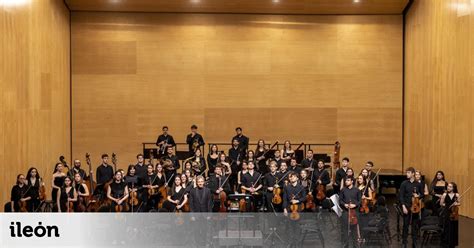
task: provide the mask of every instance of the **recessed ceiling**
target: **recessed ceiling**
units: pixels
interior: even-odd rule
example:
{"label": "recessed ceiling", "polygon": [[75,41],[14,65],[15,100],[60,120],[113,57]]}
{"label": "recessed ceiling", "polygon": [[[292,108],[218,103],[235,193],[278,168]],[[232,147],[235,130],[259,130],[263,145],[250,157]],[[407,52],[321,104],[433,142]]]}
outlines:
{"label": "recessed ceiling", "polygon": [[251,13],[274,14],[401,14],[410,0],[64,0],[72,11],[110,11],[133,12],[148,12],[201,13]]}

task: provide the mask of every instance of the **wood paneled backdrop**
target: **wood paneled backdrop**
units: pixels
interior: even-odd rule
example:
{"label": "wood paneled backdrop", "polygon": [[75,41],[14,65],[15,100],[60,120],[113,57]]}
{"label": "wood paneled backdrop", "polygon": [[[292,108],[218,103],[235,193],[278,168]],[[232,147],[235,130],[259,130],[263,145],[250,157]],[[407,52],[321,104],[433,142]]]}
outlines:
{"label": "wood paneled backdrop", "polygon": [[[448,180],[457,182],[460,191],[464,191],[468,186],[473,184],[474,168],[474,100],[474,2],[467,0],[433,1],[422,0],[414,2],[407,16],[406,31],[405,133],[405,166],[413,166],[421,168],[422,172],[432,177],[437,170],[443,170]],[[461,214],[474,218],[474,188],[466,197],[460,210]]]}
{"label": "wood paneled backdrop", "polygon": [[290,139],[294,142],[332,143],[337,140],[342,142],[342,155],[351,157],[355,168],[360,168],[369,159],[384,168],[401,169],[402,153],[402,16],[289,16],[267,15],[181,14],[72,12],[72,19],[72,135],[73,157],[83,158],[86,151],[92,154],[94,166],[98,165],[100,154],[114,152],[119,155],[119,167],[125,168],[141,150],[141,142],[148,141],[154,142],[163,125],[168,125],[177,142],[183,142],[191,124],[197,124],[207,142],[230,142],[235,126],[241,126],[254,143],[259,137],[269,141]]}
{"label": "wood paneled backdrop", "polygon": [[3,212],[3,203],[10,199],[10,190],[16,179],[17,174],[22,173],[26,174],[28,167],[33,166],[38,168],[41,175],[45,179],[49,197],[51,177],[54,165],[60,154],[70,157],[70,39],[69,12],[62,1],[52,0],[40,1],[0,1],[0,168],[1,182],[0,200]]}

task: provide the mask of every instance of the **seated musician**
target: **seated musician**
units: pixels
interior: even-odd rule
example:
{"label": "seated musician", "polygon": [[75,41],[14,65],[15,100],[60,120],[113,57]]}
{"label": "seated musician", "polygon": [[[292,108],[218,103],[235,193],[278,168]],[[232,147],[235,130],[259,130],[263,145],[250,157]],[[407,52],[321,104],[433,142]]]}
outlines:
{"label": "seated musician", "polygon": [[170,212],[181,211],[183,211],[183,207],[184,207],[188,200],[187,196],[186,189],[183,187],[181,174],[179,174],[175,177],[173,186],[169,188],[168,193],[167,199],[166,200],[163,204],[163,208]]}
{"label": "seated musician", "polygon": [[219,195],[222,191],[226,193],[224,194],[229,194],[231,191],[230,185],[228,181],[228,176],[224,175],[222,167],[218,166],[216,167],[214,172],[215,172],[209,179],[209,188],[213,194],[214,201],[213,212],[217,212],[220,206]]}
{"label": "seated musician", "polygon": [[289,181],[288,185],[285,186],[283,192],[283,205],[282,205],[284,214],[286,217],[290,211],[291,213],[290,206],[293,204],[303,204],[306,198],[306,191],[299,181],[298,176],[295,172],[290,172],[288,176]]}
{"label": "seated musician", "polygon": [[[11,190],[11,208],[12,212],[20,212],[20,202],[26,206],[31,199],[31,197],[29,193],[28,186],[25,185],[25,181],[26,179],[24,175],[20,173],[17,177],[17,180],[16,185],[13,186]],[[23,211],[27,210],[25,206],[22,210]]]}
{"label": "seated musician", "polygon": [[261,203],[261,195],[259,191],[263,186],[260,180],[262,177],[260,173],[256,171],[255,170],[255,166],[253,162],[248,162],[248,171],[247,173],[243,175],[241,189],[242,187],[242,192],[247,192],[253,196],[252,201],[253,202],[247,202],[247,209],[251,209],[255,210],[259,208],[259,203]]}
{"label": "seated musician", "polygon": [[75,211],[78,212],[83,212],[86,210],[87,202],[87,198],[88,198],[90,194],[88,185],[85,183],[80,173],[76,173],[74,176],[74,180],[73,185],[78,197],[78,199],[75,205]]}
{"label": "seated musician", "polygon": [[324,186],[324,192],[326,195],[326,187],[330,182],[331,180],[328,172],[325,168],[324,169],[325,165],[323,160],[318,160],[317,167],[317,169],[313,171],[312,179],[313,183],[312,182],[313,187],[312,191],[313,191],[315,203],[318,206],[322,206],[324,199],[319,201],[316,197],[317,193],[316,190],[319,184]]}
{"label": "seated musician", "polygon": [[[357,246],[358,233],[357,228],[357,224],[354,224],[349,217],[348,213],[351,212],[355,217],[353,218],[358,218],[358,211],[355,210],[359,208],[361,199],[361,193],[354,185],[354,178],[352,177],[346,176],[344,180],[344,187],[339,193],[339,202],[340,206],[343,210],[341,221],[341,239],[344,243],[344,247],[349,247],[349,243],[352,241],[352,246]],[[348,228],[351,228],[351,232],[350,230],[351,237],[348,237]]]}
{"label": "seated musician", "polygon": [[122,173],[117,171],[115,174],[113,182],[110,184],[107,190],[107,198],[111,200],[111,210],[112,212],[119,211],[117,206],[120,206],[124,209],[120,211],[128,211],[128,207],[126,199],[129,197],[129,193],[127,184],[123,181],[122,177]]}
{"label": "seated musician", "polygon": [[273,202],[274,194],[276,188],[279,187],[278,182],[280,174],[277,171],[277,164],[275,161],[271,161],[269,166],[270,172],[269,172],[264,176],[263,181],[264,199],[265,207],[268,211],[272,212],[278,208],[277,204]]}

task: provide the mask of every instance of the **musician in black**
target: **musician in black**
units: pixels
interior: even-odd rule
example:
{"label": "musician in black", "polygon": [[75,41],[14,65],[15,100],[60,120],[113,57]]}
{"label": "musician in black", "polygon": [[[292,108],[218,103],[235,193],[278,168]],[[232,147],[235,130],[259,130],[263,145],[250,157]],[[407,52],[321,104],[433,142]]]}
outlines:
{"label": "musician in black", "polygon": [[255,166],[253,162],[248,162],[248,171],[247,173],[243,175],[242,181],[242,185],[241,187],[243,191],[245,190],[248,194],[252,195],[252,202],[247,202],[247,209],[252,209],[252,207],[255,211],[260,206],[261,206],[262,195],[260,191],[261,188],[262,190],[263,185],[261,181],[262,177],[262,176],[259,172],[255,171]]}
{"label": "musician in black", "polygon": [[[170,146],[167,149],[167,155],[163,157],[162,156],[162,161],[165,161],[170,160],[166,163],[164,163],[164,169],[166,177],[166,179],[168,182],[168,186],[172,186],[173,181],[174,183],[174,178],[177,173],[177,171],[180,167],[179,159],[174,153],[174,147]],[[167,163],[171,162],[171,165]]]}
{"label": "musician in black", "polygon": [[269,172],[269,164],[267,164],[268,154],[267,148],[266,148],[264,140],[260,139],[257,144],[257,146],[255,150],[255,155],[257,166],[257,167],[259,170],[259,172],[265,175],[266,174]]}
{"label": "musician in black", "polygon": [[313,150],[308,150],[306,153],[306,158],[304,158],[301,162],[301,167],[305,169],[306,168],[312,168],[314,169],[316,162],[313,157]]}
{"label": "musician in black", "polygon": [[42,179],[39,174],[37,169],[35,167],[31,167],[28,171],[26,176],[26,180],[25,182],[26,186],[31,187],[29,190],[29,196],[30,194],[32,200],[28,201],[28,211],[30,212],[34,212],[39,206],[41,201],[40,198],[40,187],[43,186],[44,188],[44,182],[43,184]]}
{"label": "musician in black", "polygon": [[214,174],[214,171],[219,161],[219,154],[218,146],[214,144],[212,146],[211,144],[210,150],[207,156],[207,164],[209,168],[208,169],[208,173],[207,171],[208,176]]}
{"label": "musician in black", "polygon": [[213,195],[214,201],[213,208],[213,212],[217,212],[219,210],[220,204],[219,195],[222,191],[223,192],[228,195],[231,191],[230,185],[228,181],[228,177],[224,174],[221,166],[217,166],[215,169],[215,174],[211,175],[209,179],[209,183],[208,186],[211,191]]}
{"label": "musician in black", "polygon": [[79,172],[74,175],[74,180],[73,185],[74,189],[77,194],[77,200],[75,204],[74,203],[75,212],[85,212],[87,204],[87,200],[86,199],[90,194],[89,190],[89,186],[85,183]]}
{"label": "musician in black", "polygon": [[174,140],[173,136],[169,135],[168,132],[168,128],[167,126],[163,126],[162,129],[162,134],[158,136],[156,143],[157,146],[159,146],[158,158],[160,158],[165,155],[169,146],[174,147],[176,147],[176,144]]}
{"label": "musician in black", "polygon": [[[359,208],[361,200],[361,193],[358,188],[354,187],[354,177],[346,177],[344,180],[345,187],[339,192],[339,204],[343,211],[341,221],[341,240],[344,246],[345,247],[349,247],[349,244],[352,240],[352,244],[355,248],[357,245],[359,233],[357,227],[358,220],[355,222],[353,218],[358,219],[358,213],[357,209]],[[352,217],[349,220],[349,211]]]}
{"label": "musician in black", "polygon": [[298,175],[300,174],[302,170],[301,166],[297,164],[296,158],[290,158],[290,165],[289,170],[294,172],[298,174]]}
{"label": "musician in black", "polygon": [[228,152],[228,156],[231,161],[230,166],[231,164],[231,172],[232,170],[231,176],[229,179],[230,186],[234,191],[237,186],[237,175],[238,171],[240,171],[241,164],[245,156],[245,153],[239,148],[240,146],[239,141],[235,138],[232,142],[232,146],[229,150]]}
{"label": "musician in black", "polygon": [[416,244],[418,231],[421,218],[420,212],[418,213],[412,213],[411,209],[412,205],[413,197],[417,197],[422,201],[424,194],[424,185],[420,182],[415,179],[415,170],[412,166],[406,169],[406,173],[407,179],[401,184],[399,192],[399,201],[402,209],[403,215],[403,230],[402,234],[403,244],[405,248],[408,243],[408,230],[410,223],[412,227],[412,234],[413,246],[417,245]]}
{"label": "musician in black", "polygon": [[122,173],[116,171],[115,176],[113,181],[109,186],[107,190],[107,196],[111,201],[111,211],[113,212],[117,211],[115,206],[122,206],[123,210],[121,211],[127,211],[128,209],[127,202],[126,200],[129,196],[129,192],[127,184],[122,180]]}
{"label": "musician in black", "polygon": [[166,184],[165,176],[162,172],[163,170],[160,164],[157,164],[157,173],[154,173],[153,167],[150,163],[147,167],[147,174],[142,183],[142,187],[144,190],[143,199],[146,203],[146,209],[149,210],[156,208],[158,203],[163,196],[159,195],[158,189]]}
{"label": "musician in black", "polygon": [[20,173],[17,177],[16,185],[13,186],[11,190],[11,208],[12,212],[19,212],[20,210],[20,202],[25,203],[28,205],[28,203],[31,199],[31,197],[29,193],[30,189],[30,187],[25,185],[25,181],[26,179],[24,175]]}
{"label": "musician in black", "polygon": [[77,159],[75,159],[73,163],[74,163],[74,166],[68,171],[67,176],[71,178],[74,178],[75,174],[78,173],[79,173],[84,180],[87,180],[87,175],[85,171],[81,167],[81,161]]}
{"label": "musician in black", "polygon": [[342,159],[342,167],[337,170],[336,173],[335,177],[335,181],[333,185],[333,189],[335,194],[339,193],[341,188],[341,186],[340,182],[346,177],[347,173],[346,173],[349,167],[349,158],[346,157]]}
{"label": "musician in black", "polygon": [[[279,184],[282,188],[288,184],[289,182],[289,173],[291,173],[292,172],[288,170],[287,163],[283,161],[280,165],[279,170],[279,176],[280,180]],[[277,165],[278,167],[278,163],[276,161]]]}
{"label": "musician in black", "polygon": [[[264,191],[263,195],[266,209],[271,212],[276,211],[279,207],[281,210],[281,207],[272,202],[274,195],[275,189],[280,186],[278,181],[281,175],[277,172],[277,165],[275,161],[271,161],[269,166],[270,172],[269,172],[264,176],[263,181],[263,191]],[[280,205],[282,204],[277,204]]]}
{"label": "musician in black", "polygon": [[186,142],[188,145],[190,156],[191,156],[194,154],[195,150],[201,148],[205,143],[203,137],[198,133],[197,132],[198,127],[196,125],[192,125],[191,128],[191,133],[187,135]]}
{"label": "musician in black", "polygon": [[98,194],[100,198],[100,199],[104,199],[106,196],[105,188],[104,188],[106,183],[111,181],[113,179],[114,175],[114,171],[112,167],[107,163],[109,157],[106,153],[101,156],[102,160],[102,164],[97,167],[96,172],[96,178],[97,186],[95,192],[94,190],[94,195]]}
{"label": "musician in black", "polygon": [[287,162],[282,159],[280,150],[275,150],[274,154],[273,155],[273,159],[277,164],[277,168],[280,168],[281,165],[284,161],[285,163]]}
{"label": "musician in black", "polygon": [[[128,198],[136,197],[138,203],[142,199],[143,195],[142,197],[143,190],[140,190],[140,185],[142,185],[141,181],[142,181],[144,177],[140,178],[138,176],[136,173],[135,165],[131,164],[128,167],[126,177],[125,175],[124,181],[127,185],[129,190],[130,197]],[[139,207],[134,205],[133,208],[137,207]],[[131,206],[134,203],[130,203]]]}
{"label": "musician in black", "polygon": [[168,212],[181,211],[182,211],[184,207],[188,200],[186,190],[187,189],[183,186],[181,178],[181,174],[179,174],[175,177],[173,186],[168,189],[167,198],[165,202],[163,204],[163,208],[167,209]]}
{"label": "musician in black", "polygon": [[291,212],[290,206],[293,204],[303,204],[306,199],[306,191],[299,181],[298,175],[294,172],[290,172],[288,176],[289,180],[289,184],[285,186],[283,190],[283,206],[282,204],[284,215],[287,216],[289,212]]}
{"label": "musician in black", "polygon": [[365,169],[368,170],[368,184],[374,187],[372,188],[374,192],[378,192],[377,191],[379,187],[379,182],[377,173],[373,171],[374,164],[372,161],[368,161],[365,166]]}
{"label": "musician in black", "polygon": [[[317,164],[317,169],[312,171],[311,179],[312,181],[312,187],[313,195],[316,196],[317,192],[316,188],[317,189],[318,185],[323,185],[324,189],[324,193],[326,194],[326,187],[330,182],[330,177],[328,172],[325,168],[324,169],[325,165],[323,160],[319,160]],[[324,199],[320,201],[315,196],[314,200],[315,199],[314,201],[317,206],[321,206]]]}
{"label": "musician in black", "polygon": [[[57,204],[58,212],[74,212],[75,204],[77,201],[77,193],[73,187],[71,178],[67,177],[64,180],[64,184],[60,189],[58,192],[57,199],[56,198]],[[72,201],[72,205],[71,207],[71,203]]]}
{"label": "musician in black", "polygon": [[443,209],[440,214],[444,221],[443,239],[442,240],[443,247],[453,248],[459,245],[459,213],[455,209],[458,211],[461,204],[460,198],[463,196],[458,193],[457,185],[453,182],[449,182],[447,186],[447,190],[442,196],[440,200],[440,204]]}
{"label": "musician in black", "polygon": [[135,171],[136,176],[142,180],[146,177],[147,173],[147,166],[145,163],[144,159],[144,155],[143,154],[139,154],[135,157],[137,158],[137,162],[134,167]]}
{"label": "musician in black", "polygon": [[237,127],[235,130],[236,132],[236,136],[233,137],[231,141],[232,144],[234,140],[238,140],[239,144],[239,148],[244,154],[247,153],[249,142],[249,138],[244,135],[243,135],[241,127]]}
{"label": "musician in black", "polygon": [[204,187],[204,185],[205,181],[203,176],[197,176],[196,182],[197,186],[197,187],[193,188],[190,193],[189,195],[190,207],[190,211],[193,212],[211,212],[213,203],[212,194],[210,190],[206,187]]}

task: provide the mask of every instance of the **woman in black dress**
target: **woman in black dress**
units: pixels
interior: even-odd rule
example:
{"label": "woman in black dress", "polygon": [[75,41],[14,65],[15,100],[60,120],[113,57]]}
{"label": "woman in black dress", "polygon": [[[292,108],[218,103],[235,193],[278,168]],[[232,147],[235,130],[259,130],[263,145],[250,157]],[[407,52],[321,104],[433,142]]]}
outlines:
{"label": "woman in black dress", "polygon": [[257,167],[259,170],[259,172],[265,175],[266,174],[269,172],[269,167],[268,169],[267,161],[265,156],[267,151],[264,140],[262,139],[260,139],[257,144],[257,146],[255,152],[255,158]]}
{"label": "woman in black dress", "polygon": [[[62,171],[64,167],[62,163],[56,163],[52,178],[52,198],[55,202],[58,198],[58,192],[64,184],[65,178],[66,178],[66,174]],[[56,207],[60,205],[56,204],[55,205],[55,209],[53,210],[57,211]]]}
{"label": "woman in black dress", "polygon": [[39,196],[40,187],[42,184],[41,178],[36,168],[35,167],[31,167],[28,171],[26,176],[26,180],[25,184],[28,186],[31,186],[29,190],[29,195],[31,196],[31,200],[29,202],[28,207],[28,211],[30,212],[34,212],[39,206],[41,201],[40,200],[40,194]]}
{"label": "woman in black dress", "polygon": [[246,156],[245,160],[248,162],[246,163],[253,162],[255,166],[256,164],[256,171],[259,171],[258,164],[256,162],[255,154],[253,150],[248,150]]}
{"label": "woman in black dress", "polygon": [[194,155],[191,160],[192,164],[192,168],[196,176],[197,175],[202,175],[207,168],[205,159],[204,158],[201,153],[201,151],[202,150],[198,149],[195,151],[195,155]]}
{"label": "woman in black dress", "polygon": [[[111,183],[110,184],[107,190],[107,196],[111,201],[111,211],[114,212],[120,212],[124,211],[125,212],[129,210],[127,200],[129,196],[129,191],[126,183],[123,179],[122,176],[122,172],[118,171],[115,174],[113,182]],[[152,167],[152,165],[148,166]]]}
{"label": "woman in black dress", "polygon": [[288,163],[294,155],[295,154],[294,150],[292,150],[291,146],[291,142],[288,140],[287,139],[284,143],[284,146],[282,150],[281,151],[282,159]]}
{"label": "woman in black dress", "polygon": [[219,159],[218,146],[214,144],[212,145],[211,146],[210,151],[207,157],[208,170],[207,175],[208,173],[208,177],[213,174],[214,174],[215,166],[216,168]]}
{"label": "woman in black dress", "polygon": [[457,186],[454,182],[450,182],[447,186],[447,192],[443,194],[440,201],[443,208],[442,213],[444,220],[444,225],[443,242],[445,245],[445,247],[454,247],[458,246],[458,226],[459,226],[457,213],[455,213],[456,209],[461,205],[458,191]]}
{"label": "woman in black dress", "polygon": [[437,171],[435,176],[430,186],[430,193],[432,196],[432,201],[433,213],[431,213],[435,216],[439,215],[440,204],[440,200],[442,196],[446,191],[447,187],[447,183],[445,179],[445,176],[443,171]]}
{"label": "woman in black dress", "polygon": [[78,212],[84,212],[86,211],[87,203],[87,198],[88,198],[90,194],[89,189],[85,182],[84,182],[80,172],[74,174],[74,181],[73,186],[77,194],[77,201],[75,205],[75,211]]}
{"label": "woman in black dress", "polygon": [[[58,190],[57,199],[57,204],[58,212],[74,212],[74,204],[77,200],[77,194],[73,186],[72,187],[72,182],[71,178],[65,176],[64,181],[64,185]],[[73,206],[71,207],[69,202],[73,202]]]}
{"label": "woman in black dress", "polygon": [[187,197],[186,190],[183,186],[182,184],[181,175],[177,175],[174,182],[173,186],[169,189],[167,199],[163,204],[163,208],[167,209],[170,212],[178,211],[182,211],[183,206],[185,205],[187,201]]}

